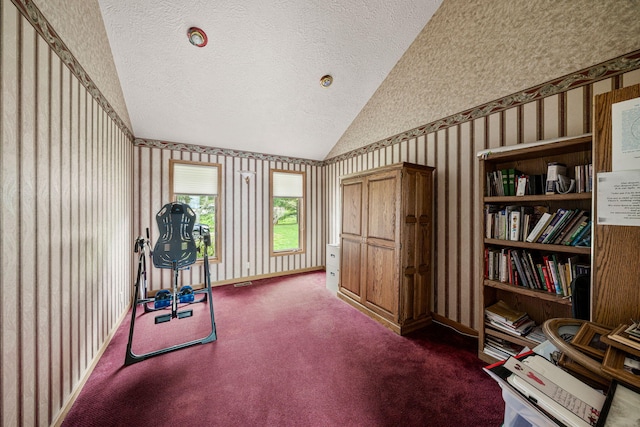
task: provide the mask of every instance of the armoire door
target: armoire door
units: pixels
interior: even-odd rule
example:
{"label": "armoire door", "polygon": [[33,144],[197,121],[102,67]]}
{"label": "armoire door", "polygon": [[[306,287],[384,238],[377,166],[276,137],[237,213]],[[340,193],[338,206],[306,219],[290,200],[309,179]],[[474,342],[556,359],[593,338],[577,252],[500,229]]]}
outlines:
{"label": "armoire door", "polygon": [[362,273],[362,257],[363,231],[364,227],[363,220],[363,191],[364,183],[362,179],[353,179],[342,183],[342,221],[341,244],[341,255],[340,286],[341,290],[359,302],[362,294],[361,290]]}
{"label": "armoire door", "polygon": [[390,171],[369,177],[366,188],[366,225],[364,239],[365,244],[364,273],[365,280],[363,285],[364,291],[363,304],[380,315],[395,322],[398,312],[399,260],[398,241],[399,233],[400,171]]}

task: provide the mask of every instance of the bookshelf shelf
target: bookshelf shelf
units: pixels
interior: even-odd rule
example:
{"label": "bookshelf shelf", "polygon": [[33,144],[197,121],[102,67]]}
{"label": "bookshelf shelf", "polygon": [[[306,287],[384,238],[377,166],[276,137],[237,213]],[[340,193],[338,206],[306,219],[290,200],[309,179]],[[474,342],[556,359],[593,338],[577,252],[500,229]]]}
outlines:
{"label": "bookshelf shelf", "polygon": [[570,298],[562,297],[552,293],[539,290],[534,290],[511,284],[485,279],[484,284],[485,286],[503,290],[509,292],[533,297],[559,304],[571,306],[571,302]]}
{"label": "bookshelf shelf", "polygon": [[489,239],[485,238],[484,241],[486,245],[495,245],[505,247],[509,247],[530,249],[548,252],[557,252],[589,255],[591,251],[591,247],[574,246],[560,245],[546,244],[504,240],[500,239]]}
{"label": "bookshelf shelf", "polygon": [[537,202],[546,203],[556,201],[592,200],[592,192],[584,192],[582,193],[559,194],[545,195],[535,195],[513,196],[486,196],[484,199],[486,203],[495,203],[516,204],[522,202]]}
{"label": "bookshelf shelf", "polygon": [[[477,153],[480,159],[479,176],[481,184],[478,210],[481,214],[479,249],[482,259],[480,304],[479,357],[489,363],[494,362],[496,358],[484,352],[485,346],[495,351],[494,342],[502,340],[518,346],[536,347],[536,341],[502,332],[485,325],[484,313],[486,308],[501,300],[515,310],[524,312],[539,325],[551,318],[572,317],[572,302],[569,296],[571,280],[581,271],[588,271],[591,267],[591,247],[570,245],[561,243],[581,241],[581,237],[569,238],[574,232],[567,226],[575,215],[572,228],[591,219],[593,193],[588,191],[559,194],[541,194],[540,187],[550,163],[555,162],[566,165],[566,176],[577,181],[577,173],[585,171],[592,162],[592,134],[492,149]],[[568,229],[560,229],[545,239],[556,244],[527,242],[526,237],[545,212],[552,216],[562,217],[566,211],[574,212],[560,225]],[[515,177],[527,176],[526,193],[539,193],[516,196],[515,186],[518,181]],[[510,213],[515,210],[520,211],[515,236],[511,235],[514,220]],[[591,230],[587,227],[583,233],[587,237],[591,236]],[[552,280],[551,267],[558,280]],[[542,236],[533,241],[543,241]],[[498,339],[485,340],[487,336]],[[523,218],[527,218],[526,226]]]}
{"label": "bookshelf shelf", "polygon": [[486,334],[491,336],[509,341],[520,346],[532,348],[538,345],[538,343],[532,340],[527,339],[523,337],[520,337],[501,332],[490,328],[486,328]]}

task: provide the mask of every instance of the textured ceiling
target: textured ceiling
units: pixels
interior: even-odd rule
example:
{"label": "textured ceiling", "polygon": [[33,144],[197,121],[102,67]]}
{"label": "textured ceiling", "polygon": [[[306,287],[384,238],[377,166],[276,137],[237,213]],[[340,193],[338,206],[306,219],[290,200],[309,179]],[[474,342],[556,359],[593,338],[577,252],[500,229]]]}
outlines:
{"label": "textured ceiling", "polygon": [[[440,5],[441,0],[410,0],[399,2],[380,0],[335,0],[222,1],[196,0],[188,2],[140,0],[98,0],[135,137],[321,160],[324,159]],[[186,32],[190,26],[200,27],[208,34],[209,42],[205,48],[196,48],[188,42]],[[334,82],[330,88],[320,87],[319,80],[325,74],[333,74]]]}
{"label": "textured ceiling", "polygon": [[640,0],[446,0],[405,53],[329,154],[330,158],[388,138],[440,119],[631,52],[640,48]]}

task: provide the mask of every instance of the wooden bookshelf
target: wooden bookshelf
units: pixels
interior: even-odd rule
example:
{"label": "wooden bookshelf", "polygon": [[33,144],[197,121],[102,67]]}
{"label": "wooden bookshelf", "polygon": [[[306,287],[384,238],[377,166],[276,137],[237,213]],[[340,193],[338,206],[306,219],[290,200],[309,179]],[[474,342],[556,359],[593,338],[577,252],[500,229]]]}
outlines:
{"label": "wooden bookshelf", "polygon": [[538,344],[524,336],[517,336],[484,326],[484,309],[501,299],[516,310],[526,312],[539,326],[548,319],[559,317],[572,317],[572,299],[566,295],[539,289],[527,287],[509,282],[516,277],[511,272],[506,282],[487,275],[487,251],[525,251],[532,255],[532,260],[547,255],[555,254],[558,259],[579,258],[581,265],[591,266],[591,248],[558,244],[532,243],[522,240],[509,240],[487,237],[485,210],[486,205],[507,206],[544,206],[550,213],[561,209],[581,209],[590,213],[592,209],[592,192],[560,194],[529,194],[518,196],[503,196],[489,195],[486,173],[506,169],[516,169],[524,174],[546,174],[549,162],[560,162],[567,166],[567,175],[574,179],[573,166],[592,164],[592,135],[588,134],[575,137],[558,139],[489,150],[479,153],[480,160],[479,177],[481,184],[480,204],[478,208],[482,214],[482,221],[479,252],[482,257],[481,264],[485,267],[482,272],[480,296],[479,343],[478,350],[479,357],[489,363],[496,362],[495,358],[484,352],[485,336],[495,337],[519,346],[534,348]]}

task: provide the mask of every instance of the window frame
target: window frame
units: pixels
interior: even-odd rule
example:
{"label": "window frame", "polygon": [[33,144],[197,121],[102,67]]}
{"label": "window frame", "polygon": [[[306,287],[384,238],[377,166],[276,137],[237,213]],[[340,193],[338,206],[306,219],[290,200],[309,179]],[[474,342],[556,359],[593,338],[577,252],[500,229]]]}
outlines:
{"label": "window frame", "polygon": [[[177,201],[176,195],[174,192],[174,165],[178,164],[213,167],[217,168],[217,190],[215,212],[215,239],[211,242],[214,246],[214,256],[208,258],[209,263],[221,263],[222,261],[221,217],[223,209],[222,184],[222,164],[209,162],[189,161],[185,160],[169,159],[169,196],[171,201]],[[198,257],[196,263],[204,263],[204,257]]]}
{"label": "window frame", "polygon": [[[304,254],[306,251],[306,218],[305,211],[306,189],[306,172],[304,171],[278,169],[272,168],[270,171],[269,194],[269,219],[270,227],[269,242],[270,257],[284,256],[298,254]],[[297,174],[302,176],[302,196],[299,205],[299,210],[298,214],[299,220],[299,248],[291,250],[274,251],[274,223],[273,219],[274,205],[274,173],[282,173]]]}

